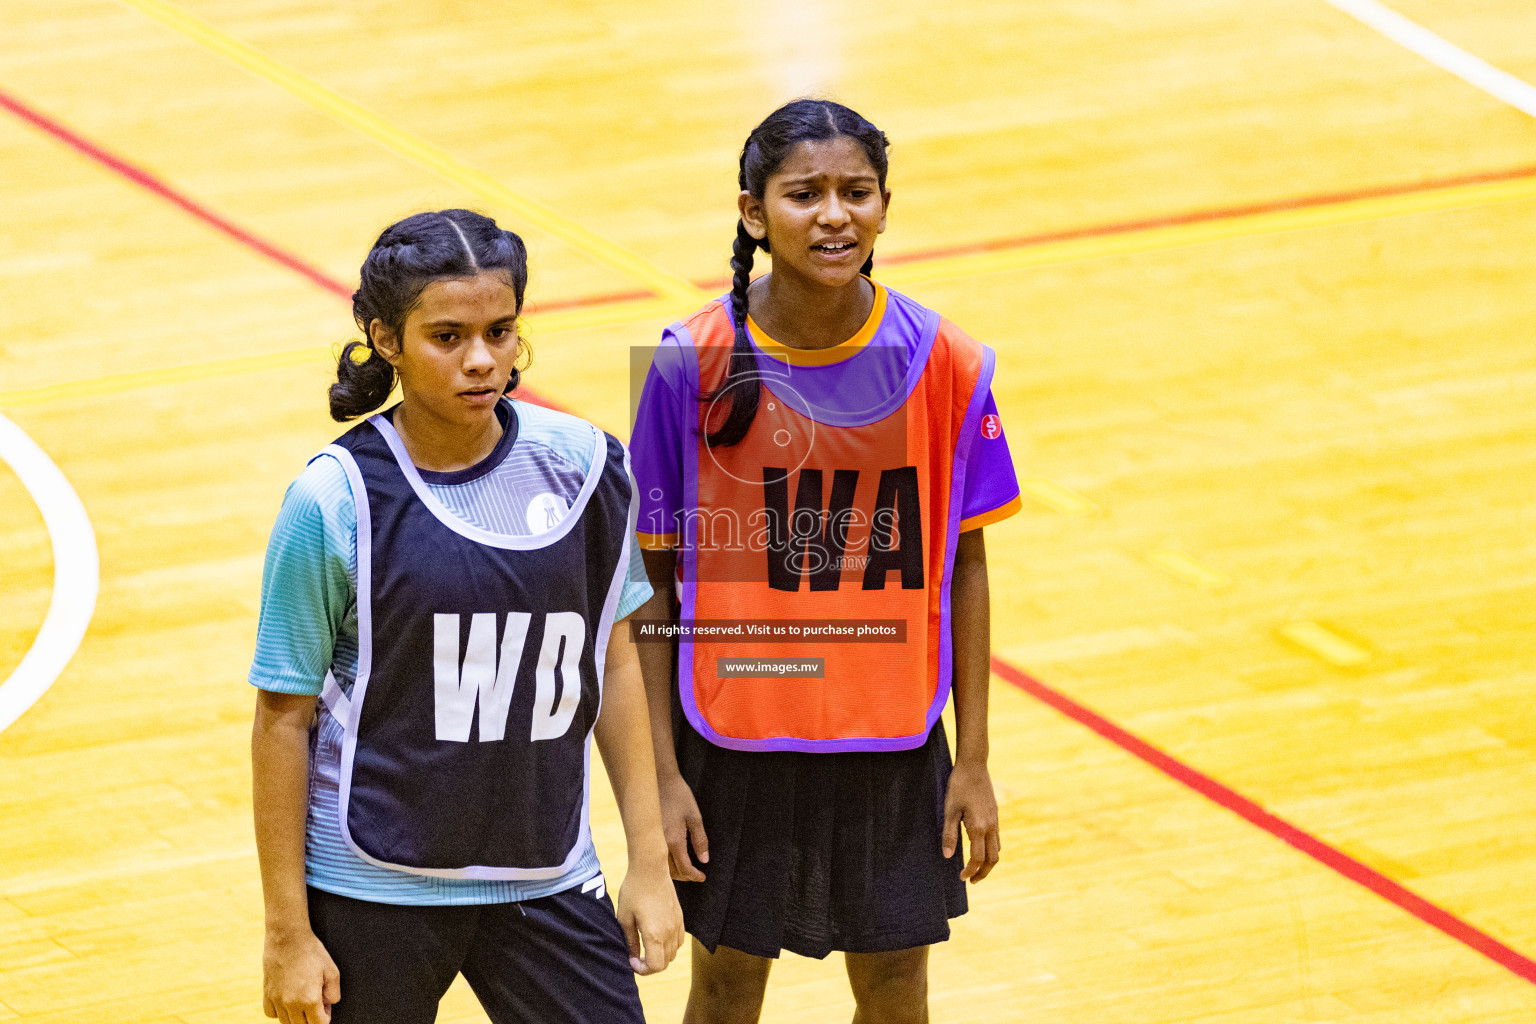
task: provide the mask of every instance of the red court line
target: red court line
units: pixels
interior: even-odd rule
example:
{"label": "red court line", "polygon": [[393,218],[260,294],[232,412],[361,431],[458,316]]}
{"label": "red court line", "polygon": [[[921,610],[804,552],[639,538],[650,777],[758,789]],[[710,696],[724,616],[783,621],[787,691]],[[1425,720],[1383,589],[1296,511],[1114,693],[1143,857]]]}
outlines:
{"label": "red court line", "polygon": [[1124,234],[1153,229],[1232,219],[1259,214],[1333,205],[1365,199],[1428,193],[1455,187],[1536,177],[1536,166],[1524,166],[1412,183],[1369,187],[1340,192],[1319,194],[1121,222],[966,244],[952,247],[894,254],[879,261],[888,265],[1014,249],[1019,249],[1068,240]]}
{"label": "red court line", "polygon": [[[1536,177],[1536,166],[1525,166],[1428,180],[1416,183],[1377,186],[1077,228],[880,256],[881,265],[898,265],[935,259],[1025,248],[1074,239],[1110,236],[1166,227],[1216,221],[1264,213],[1311,208],[1371,198],[1429,193],[1454,187]],[[55,121],[0,90],[0,105],[103,165],[159,195],[231,237],[307,277],[324,288],[350,299],[350,289],[294,256],[251,234],[145,171],[112,154]],[[588,308],[651,297],[649,290],[615,293],[530,303],[530,312]],[[692,282],[708,293],[731,286],[730,277]]]}
{"label": "red court line", "polygon": [[[0,106],[111,170],[179,207],[238,242],[295,271],[322,287],[350,301],[352,289],[302,260],[242,228],[148,172],[111,153],[51,118],[0,90]],[[543,312],[603,305],[652,297],[654,293],[642,290],[595,296],[529,303],[529,312]]]}
{"label": "red court line", "polygon": [[235,224],[170,186],[147,171],[131,164],[88,140],[54,120],[0,90],[0,106],[95,161],[177,206],[231,238],[300,274],[325,289],[350,300],[351,289],[301,260]]}
{"label": "red court line", "polygon": [[[53,119],[0,90],[0,106],[114,172],[170,202],[229,237],[309,279],[324,289],[350,301],[353,289],[277,246],[255,235],[188,196],[149,172],[106,150]],[[552,311],[603,305],[652,297],[654,293],[642,290],[595,296],[529,303],[529,312]]]}
{"label": "red court line", "polygon": [[1086,727],[1189,788],[1267,832],[1528,981],[1536,984],[1536,962],[1449,912],[1424,899],[1402,885],[1277,816],[1214,779],[1181,762],[1114,723],[1037,680],[995,655],[991,660],[992,671],[1001,678]]}
{"label": "red court line", "polygon": [[[0,106],[114,172],[170,202],[239,243],[294,271],[350,303],[353,289],[329,276],[302,260],[242,228],[146,171],[107,151],[54,120],[0,90]],[[526,387],[519,387],[517,397],[530,403],[559,410],[559,405]],[[545,310],[566,306],[590,304],[578,299],[574,302],[545,304]],[[620,298],[647,297],[647,292]]]}
{"label": "red court line", "polygon": [[[1459,186],[1517,180],[1536,177],[1536,165],[1481,172],[1408,184],[1387,185],[1182,213],[1138,220],[1112,223],[921,250],[877,256],[877,265],[898,265],[935,259],[1027,248],[1068,240],[1119,235],[1160,228],[1224,220],[1259,214],[1333,205],[1364,199],[1430,193]],[[731,277],[692,282],[710,293],[731,286]]]}
{"label": "red court line", "polygon": [[546,301],[530,299],[527,304],[528,312],[532,315],[543,312],[594,307],[657,297],[656,293],[646,290],[631,291],[590,296],[582,296]]}
{"label": "red court line", "polygon": [[[293,270],[325,289],[350,301],[353,289],[302,260],[242,228],[148,172],[111,153],[51,118],[0,90],[0,106],[111,170],[170,202],[240,243]],[[529,311],[551,311],[607,304],[653,297],[650,291],[631,291],[606,295],[530,303]]]}

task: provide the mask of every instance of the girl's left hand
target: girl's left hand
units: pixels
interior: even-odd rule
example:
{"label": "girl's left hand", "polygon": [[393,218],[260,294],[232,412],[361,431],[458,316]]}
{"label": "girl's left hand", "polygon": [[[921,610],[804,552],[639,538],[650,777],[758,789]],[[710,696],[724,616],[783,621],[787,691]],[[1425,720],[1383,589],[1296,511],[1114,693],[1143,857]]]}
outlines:
{"label": "girl's left hand", "polygon": [[630,950],[630,965],[637,975],[655,974],[665,969],[675,957],[683,941],[684,933],[683,917],[670,876],[663,863],[661,871],[636,869],[627,873],[619,892],[615,908],[616,915],[625,932]]}
{"label": "girl's left hand", "polygon": [[959,841],[958,831],[962,820],[971,846],[970,859],[960,873],[961,879],[976,883],[985,878],[1000,859],[1001,843],[998,807],[989,772],[985,766],[958,761],[950,777],[946,796],[943,833],[943,852],[946,859],[953,856]]}

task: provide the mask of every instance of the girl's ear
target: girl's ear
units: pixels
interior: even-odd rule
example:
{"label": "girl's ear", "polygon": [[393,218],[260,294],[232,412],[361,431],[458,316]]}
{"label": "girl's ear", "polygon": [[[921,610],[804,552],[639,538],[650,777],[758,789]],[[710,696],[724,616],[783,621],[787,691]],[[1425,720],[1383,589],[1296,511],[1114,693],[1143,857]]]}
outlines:
{"label": "girl's ear", "polygon": [[371,347],[390,364],[398,369],[400,354],[399,340],[393,330],[380,319],[376,318],[370,322],[368,331]]}
{"label": "girl's ear", "polygon": [[766,239],[767,231],[764,207],[762,201],[753,196],[749,191],[744,190],[739,193],[738,200],[738,208],[741,220],[750,235],[760,241]]}
{"label": "girl's ear", "polygon": [[886,230],[888,214],[892,195],[890,189],[884,189],[882,192],[882,214],[878,226],[877,233],[882,233]]}

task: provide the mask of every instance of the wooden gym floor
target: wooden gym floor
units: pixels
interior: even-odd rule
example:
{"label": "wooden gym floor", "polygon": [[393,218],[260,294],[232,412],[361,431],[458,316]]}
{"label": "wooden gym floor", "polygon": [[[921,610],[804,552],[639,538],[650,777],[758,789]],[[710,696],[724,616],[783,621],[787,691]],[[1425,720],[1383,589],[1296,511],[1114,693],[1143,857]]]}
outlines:
{"label": "wooden gym floor", "polygon": [[[52,458],[83,502],[100,554],[100,595],[80,649],[42,699],[0,735],[0,1021],[163,1024],[259,1021],[260,903],[248,807],[249,662],[264,543],[285,485],[337,430],[324,413],[329,352],[352,333],[344,295],[371,240],[388,221],[421,208],[472,205],[525,233],[535,254],[532,388],[624,435],[630,402],[627,352],[721,286],[732,231],[735,157],[747,129],[782,100],[811,91],[843,98],[892,138],[893,223],[877,253],[877,276],[942,311],[1000,353],[996,395],[1030,503],[988,534],[994,585],[993,769],[1004,814],[1005,860],[932,958],[934,1019],[951,1022],[1485,1024],[1536,1019],[1536,713],[1536,402],[1536,121],[1321,0],[846,2],[516,5],[248,0],[2,0],[0,18],[0,410]],[[0,464],[0,680],[18,666],[44,622],[55,583],[50,539],[34,496]],[[1399,14],[1523,81],[1536,82],[1536,6],[1511,0],[1391,0]],[[775,970],[765,1021],[847,1020],[852,1006],[839,963],[786,958]],[[678,1020],[687,987],[687,959],[641,987],[652,1020]],[[614,883],[624,868],[617,818],[601,782],[594,823]],[[466,989],[454,989],[442,1019],[483,1020]],[[79,529],[53,539],[78,556],[89,547]]]}

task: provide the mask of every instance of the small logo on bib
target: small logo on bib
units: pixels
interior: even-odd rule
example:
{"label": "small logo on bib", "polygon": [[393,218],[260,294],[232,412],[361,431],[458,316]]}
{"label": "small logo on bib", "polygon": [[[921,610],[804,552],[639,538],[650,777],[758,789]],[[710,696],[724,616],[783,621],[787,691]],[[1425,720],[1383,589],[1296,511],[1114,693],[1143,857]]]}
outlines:
{"label": "small logo on bib", "polygon": [[546,532],[559,526],[569,510],[569,505],[564,498],[550,492],[544,492],[534,497],[526,509],[526,521],[531,533],[537,534]]}
{"label": "small logo on bib", "polygon": [[994,414],[989,414],[983,417],[981,424],[981,432],[984,437],[988,439],[995,439],[1002,433],[999,417]]}

